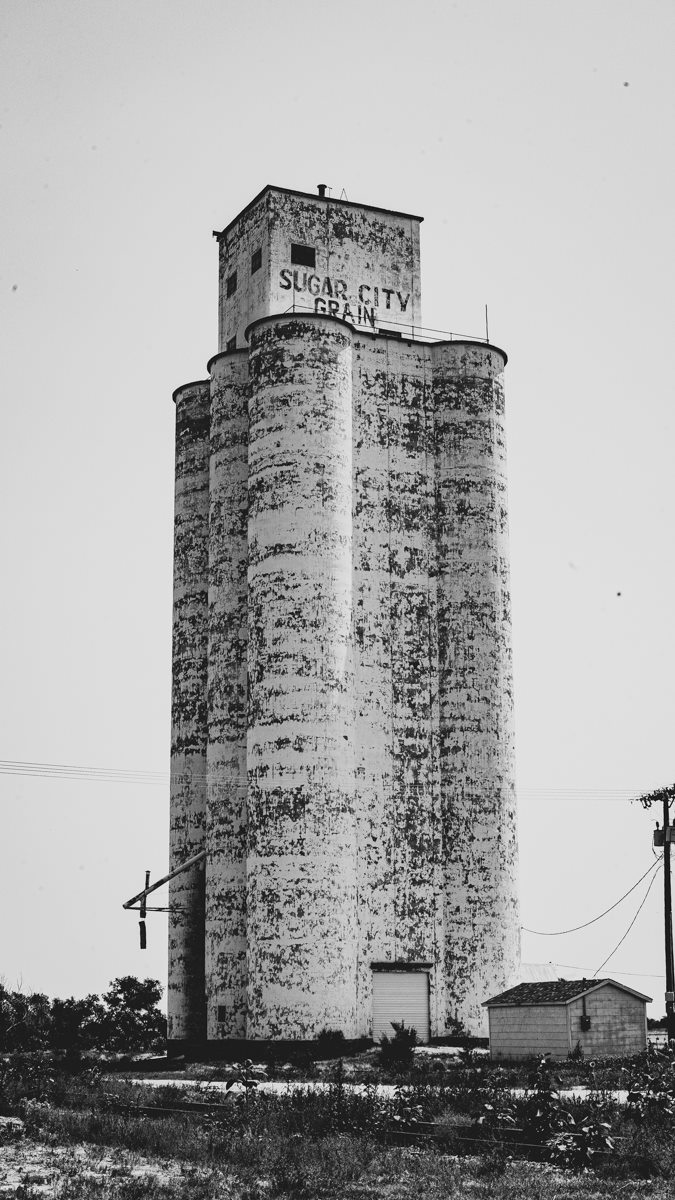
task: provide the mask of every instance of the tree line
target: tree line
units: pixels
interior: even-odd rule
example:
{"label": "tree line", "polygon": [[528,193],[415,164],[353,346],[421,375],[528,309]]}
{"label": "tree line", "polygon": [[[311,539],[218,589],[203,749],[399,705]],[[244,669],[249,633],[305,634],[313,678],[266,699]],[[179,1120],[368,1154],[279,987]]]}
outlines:
{"label": "tree line", "polygon": [[10,990],[0,983],[0,1052],[50,1050],[71,1052],[101,1051],[117,1053],[133,1053],[164,1049],[166,1036],[166,1017],[157,1006],[163,991],[159,981],[151,979],[140,980],[132,976],[123,976],[112,981],[107,992],[101,995],[91,994],[82,999],[50,999],[44,994]]}

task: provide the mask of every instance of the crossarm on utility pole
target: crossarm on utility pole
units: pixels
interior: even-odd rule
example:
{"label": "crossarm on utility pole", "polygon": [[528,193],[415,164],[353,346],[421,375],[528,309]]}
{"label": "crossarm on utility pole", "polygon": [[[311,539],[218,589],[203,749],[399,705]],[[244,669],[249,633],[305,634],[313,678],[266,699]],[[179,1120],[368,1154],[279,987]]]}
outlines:
{"label": "crossarm on utility pole", "polygon": [[158,888],[206,857],[206,851],[202,850],[150,886],[145,888],[122,905],[124,909],[129,909],[138,902],[142,900]]}

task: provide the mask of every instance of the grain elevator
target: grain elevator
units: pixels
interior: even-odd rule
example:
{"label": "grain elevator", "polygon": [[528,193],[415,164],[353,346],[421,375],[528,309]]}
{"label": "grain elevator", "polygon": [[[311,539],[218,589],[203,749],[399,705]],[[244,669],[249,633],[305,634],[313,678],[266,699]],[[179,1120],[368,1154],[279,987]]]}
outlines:
{"label": "grain elevator", "polygon": [[402,1018],[425,1040],[454,1032],[483,1033],[483,1001],[518,981],[519,935],[503,374],[507,356],[486,341],[429,335],[421,326],[420,217],[269,185],[219,234],[219,351],[208,364],[208,377],[177,388],[172,719],[171,868],[204,850],[206,857],[171,881],[169,945],[169,1040],[174,1049],[248,1041],[309,1042],[324,1029],[340,1029],[347,1039],[376,1037]]}

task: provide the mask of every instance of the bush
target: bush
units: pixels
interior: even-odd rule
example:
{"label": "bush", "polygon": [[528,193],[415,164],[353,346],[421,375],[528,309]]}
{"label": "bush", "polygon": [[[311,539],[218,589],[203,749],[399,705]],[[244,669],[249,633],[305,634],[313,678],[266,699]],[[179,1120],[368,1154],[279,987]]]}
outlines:
{"label": "bush", "polygon": [[139,980],[132,976],[125,976],[113,980],[107,993],[102,997],[105,1007],[98,1030],[99,1042],[105,1049],[127,1053],[147,1051],[163,1048],[166,1036],[166,1019],[157,1006],[163,991],[158,981],[151,979]]}
{"label": "bush", "polygon": [[127,1053],[165,1048],[166,1018],[157,1006],[163,991],[158,981],[151,979],[139,980],[131,975],[112,980],[109,991],[102,997],[91,995],[79,1001],[74,998],[49,1000],[47,996],[39,993],[24,995],[20,990],[10,991],[0,984],[0,1051],[36,1052],[45,1050],[64,1051],[75,1061],[82,1052],[96,1049]]}
{"label": "bush", "polygon": [[343,1031],[339,1029],[333,1029],[323,1028],[318,1035],[317,1044],[317,1051],[320,1058],[335,1058],[343,1056],[345,1048],[345,1037]]}
{"label": "bush", "polygon": [[418,1044],[417,1031],[412,1027],[406,1027],[404,1022],[391,1022],[394,1032],[393,1038],[383,1034],[380,1041],[380,1066],[389,1069],[406,1069],[412,1064],[414,1047]]}

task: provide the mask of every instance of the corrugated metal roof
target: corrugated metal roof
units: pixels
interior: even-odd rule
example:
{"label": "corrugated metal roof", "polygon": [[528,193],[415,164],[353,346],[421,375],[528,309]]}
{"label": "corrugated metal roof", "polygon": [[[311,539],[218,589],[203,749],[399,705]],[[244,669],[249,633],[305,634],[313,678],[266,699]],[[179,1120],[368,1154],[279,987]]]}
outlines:
{"label": "corrugated metal roof", "polygon": [[530,983],[560,980],[562,972],[554,963],[529,963],[521,962],[520,971],[522,982],[526,983]]}
{"label": "corrugated metal roof", "polygon": [[562,980],[522,983],[511,988],[484,1002],[484,1006],[516,1006],[550,1004],[566,1004],[605,985],[609,984],[646,1001],[652,999],[610,978],[602,979]]}

